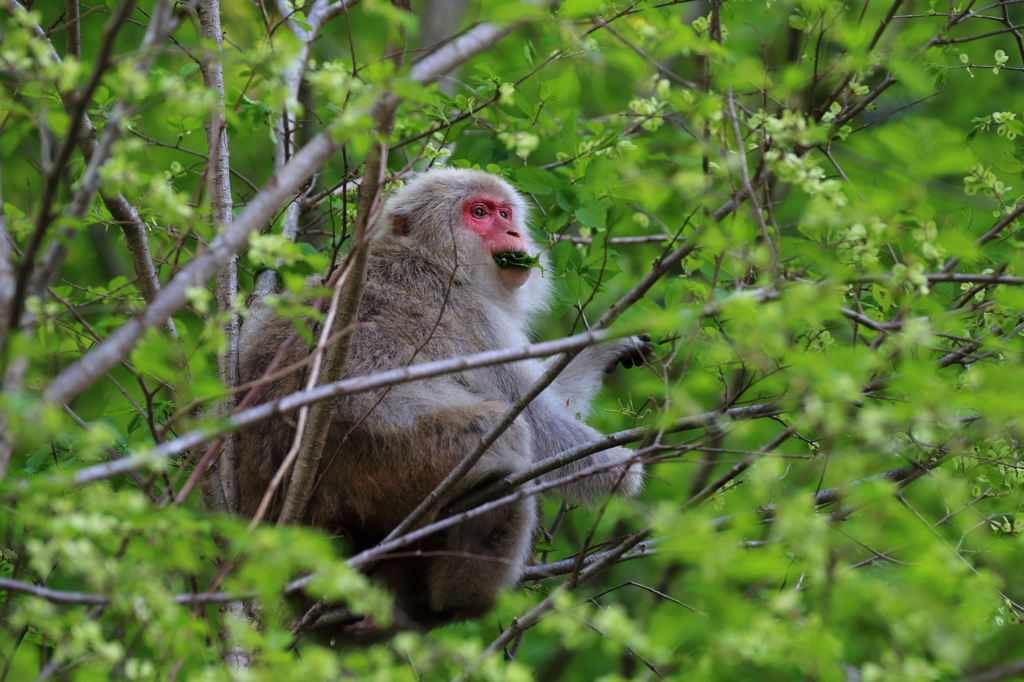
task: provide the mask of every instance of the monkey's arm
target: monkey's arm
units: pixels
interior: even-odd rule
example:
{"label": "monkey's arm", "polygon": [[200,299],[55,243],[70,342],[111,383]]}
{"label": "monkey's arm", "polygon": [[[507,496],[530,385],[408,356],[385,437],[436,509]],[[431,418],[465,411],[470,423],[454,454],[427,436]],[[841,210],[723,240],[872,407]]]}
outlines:
{"label": "monkey's arm", "polygon": [[[338,400],[323,460],[328,463],[313,504],[323,502],[324,508],[313,515],[330,516],[339,501],[358,519],[371,521],[370,534],[385,534],[400,522],[472,451],[479,439],[508,408],[505,402],[481,400],[450,381],[426,381],[391,387],[391,391],[362,394]],[[521,418],[507,430],[470,471],[456,490],[458,494],[527,466],[532,448],[531,433]]]}
{"label": "monkey's arm", "polygon": [[[584,420],[590,413],[590,403],[601,387],[604,375],[615,370],[619,364],[626,368],[645,365],[645,357],[654,351],[649,344],[650,337],[645,334],[588,347],[579,353],[553,383],[549,390],[561,399],[562,406],[567,414],[574,417],[578,412]],[[554,359],[544,362],[546,368]]]}

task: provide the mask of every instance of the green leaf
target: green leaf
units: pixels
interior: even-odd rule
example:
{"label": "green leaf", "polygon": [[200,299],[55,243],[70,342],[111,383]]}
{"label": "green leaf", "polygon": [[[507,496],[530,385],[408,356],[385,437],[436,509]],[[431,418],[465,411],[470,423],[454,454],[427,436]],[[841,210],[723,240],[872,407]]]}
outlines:
{"label": "green leaf", "polygon": [[531,119],[535,119],[537,116],[538,109],[536,104],[527,97],[521,88],[516,88],[513,92],[513,98],[516,105]]}
{"label": "green leaf", "polygon": [[577,220],[583,225],[595,229],[600,229],[605,227],[607,216],[607,211],[605,207],[601,202],[594,200],[583,201],[583,204],[575,213]]}
{"label": "green leaf", "polygon": [[577,156],[577,121],[575,111],[567,117],[563,123],[561,131],[561,141],[562,151],[571,157]]}
{"label": "green leaf", "polygon": [[129,436],[129,437],[141,428],[145,426],[147,423],[143,415],[136,413],[127,425],[126,430]]}
{"label": "green leaf", "polygon": [[556,204],[567,213],[571,213],[578,209],[581,205],[576,194],[572,189],[564,188],[555,193]]}
{"label": "green leaf", "polygon": [[891,292],[886,288],[876,283],[872,285],[872,296],[882,311],[888,310],[892,305],[893,301]]}
{"label": "green leaf", "polygon": [[582,298],[583,284],[582,278],[575,272],[571,270],[566,270],[563,276],[563,280],[565,283],[571,300],[574,304]]}
{"label": "green leaf", "polygon": [[27,460],[23,469],[26,474],[33,475],[50,466],[54,463],[52,447],[48,444],[39,447],[34,452]]}
{"label": "green leaf", "polygon": [[1024,163],[1009,154],[1005,154],[999,158],[994,165],[998,170],[1007,173],[1016,174],[1024,171]]}
{"label": "green leaf", "polygon": [[973,207],[969,206],[965,206],[955,209],[948,213],[945,217],[946,222],[951,230],[960,233],[968,231],[972,225],[973,219]]}
{"label": "green leaf", "polygon": [[540,86],[540,98],[543,103],[557,97],[561,87],[561,79],[548,79],[550,80],[543,81]]}
{"label": "green leaf", "polygon": [[493,255],[493,259],[500,268],[511,267],[538,268],[543,272],[544,269],[540,262],[540,256],[531,256],[525,253],[519,252],[504,252]]}
{"label": "green leaf", "polygon": [[557,241],[549,250],[552,266],[556,272],[560,272],[564,270],[571,261],[577,267],[581,266],[582,260],[580,255],[575,245],[569,239]]}
{"label": "green leaf", "polygon": [[524,57],[530,67],[533,67],[536,54],[535,49],[531,41],[528,40],[524,42],[523,49]]}
{"label": "green leaf", "polygon": [[659,315],[664,312],[656,302],[647,298],[638,299],[635,304],[639,309],[649,314],[655,315]]}
{"label": "green leaf", "polygon": [[944,305],[950,305],[957,292],[957,286],[952,282],[939,282],[932,285],[931,290],[942,299]]}
{"label": "green leaf", "polygon": [[137,411],[136,407],[131,403],[125,400],[110,403],[104,406],[100,416],[109,417],[132,413],[136,413]]}
{"label": "green leaf", "polygon": [[526,192],[537,195],[544,195],[551,194],[561,187],[561,182],[550,172],[540,168],[531,166],[528,166],[516,169],[514,175],[516,184]]}
{"label": "green leaf", "polygon": [[664,301],[666,309],[676,308],[682,301],[682,297],[685,291],[685,284],[682,278],[676,277],[669,282],[664,293]]}

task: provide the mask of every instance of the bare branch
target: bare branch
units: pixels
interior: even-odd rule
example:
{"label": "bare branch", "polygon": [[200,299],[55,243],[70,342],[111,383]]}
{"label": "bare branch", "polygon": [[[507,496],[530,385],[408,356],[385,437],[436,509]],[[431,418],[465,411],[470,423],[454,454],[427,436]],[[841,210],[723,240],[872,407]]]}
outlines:
{"label": "bare branch", "polygon": [[[285,100],[275,127],[274,167],[279,168],[287,162],[298,145],[296,135],[298,128],[298,120],[291,108],[298,100],[301,81],[309,60],[312,45],[324,24],[354,4],[359,0],[342,0],[329,5],[326,0],[315,0],[301,24],[292,19],[294,11],[287,0],[277,0],[278,11],[286,18],[285,23],[301,42],[300,50],[289,66],[285,68],[282,77],[285,90]],[[286,207],[283,219],[283,235],[292,241],[297,239],[302,202],[294,201]]]}
{"label": "bare branch", "polygon": [[[346,260],[344,281],[338,283],[337,298],[337,313],[324,338],[337,334],[356,320],[369,252],[369,236],[373,227],[371,220],[379,218],[383,203],[381,199],[383,177],[387,164],[387,145],[393,130],[399,100],[395,100],[381,108],[376,117],[364,169],[364,178],[359,188],[356,219],[351,240],[351,249]],[[323,454],[334,406],[331,402],[324,401],[313,405],[304,429],[295,435],[302,440],[278,521],[279,526],[297,523],[304,515]],[[352,337],[346,334],[326,350],[316,381],[320,384],[335,382],[341,377]],[[399,43],[386,40],[385,55],[390,55],[397,71],[403,66],[408,33],[402,27]],[[411,0],[392,0],[393,5],[408,13],[411,9]]]}
{"label": "bare branch", "polygon": [[993,31],[981,34],[959,38],[950,38],[931,41],[931,45],[955,44],[969,42],[982,39],[1009,32],[1017,32],[1024,27],[1024,24],[1019,24],[1006,27]]}
{"label": "bare branch", "polygon": [[772,277],[777,276],[779,264],[778,250],[777,245],[773,244],[766,225],[761,207],[751,181],[747,164],[747,152],[736,114],[732,89],[731,86],[727,92],[726,102],[728,115],[731,121],[737,147],[737,154],[739,159],[742,183],[752,207],[753,214],[760,229],[762,238],[772,255]]}
{"label": "bare branch", "polygon": [[423,84],[432,83],[444,75],[457,68],[471,57],[489,48],[520,26],[522,22],[503,25],[485,22],[416,63],[410,73],[410,79]]}
{"label": "bare branch", "polygon": [[79,0],[65,0],[65,6],[64,25],[68,29],[65,37],[66,45],[65,57],[71,57],[80,60],[81,56],[81,33]]}
{"label": "bare branch", "polygon": [[[57,604],[104,605],[110,602],[111,598],[106,596],[90,593],[57,590],[13,579],[0,577],[0,590],[24,594],[44,599]],[[191,606],[205,604],[225,603],[250,598],[255,594],[238,595],[223,593],[189,593],[177,595],[172,599],[179,605]]]}
{"label": "bare branch", "polygon": [[[987,284],[997,284],[1019,286],[1024,284],[1024,277],[1017,276],[1003,275],[996,273],[989,274],[973,273],[958,273],[940,272],[938,273],[924,274],[923,277],[929,282],[933,283],[944,282],[965,283],[974,285]],[[890,277],[879,275],[860,275],[845,280],[850,283],[880,283],[888,281]]]}
{"label": "bare branch", "polygon": [[[519,575],[518,579],[520,583],[570,574],[579,567],[580,562],[578,556],[562,560],[535,566],[527,566]],[[657,551],[654,546],[658,539],[652,539],[638,543],[630,550],[624,553],[619,553],[614,560],[614,564],[654,555]],[[583,560],[584,567],[588,567],[609,556],[612,552],[599,552],[586,556]]]}
{"label": "bare branch", "polygon": [[613,337],[604,332],[589,332],[568,338],[510,349],[493,350],[462,357],[408,366],[364,377],[351,378],[292,394],[240,412],[207,428],[189,432],[145,452],[121,460],[85,468],[76,472],[73,481],[76,485],[82,485],[124,474],[133,470],[159,463],[164,459],[182,453],[222,433],[232,432],[249,425],[321,401],[411,381],[531,358],[543,357],[574,349],[579,349]]}
{"label": "bare branch", "polygon": [[997,682],[1024,673],[1024,659],[1018,659],[1018,660],[961,678],[960,682]]}
{"label": "bare branch", "polygon": [[[634,244],[657,243],[668,241],[671,242],[678,241],[678,238],[670,235],[641,235],[643,236],[621,237],[615,237],[608,239],[606,243],[614,245],[629,245]],[[556,241],[570,241],[574,244],[591,244],[593,239],[589,237],[584,237],[563,235],[557,236],[552,235]]]}
{"label": "bare branch", "polygon": [[618,446],[643,440],[654,435],[700,429],[722,424],[728,421],[748,420],[775,416],[786,411],[777,400],[755,405],[710,412],[678,419],[666,427],[639,427],[606,435],[539,461],[528,468],[501,479],[463,499],[453,507],[453,511],[458,512],[508,493],[516,487],[592,454]]}
{"label": "bare branch", "polygon": [[[206,130],[209,158],[206,174],[209,184],[213,228],[218,232],[226,230],[232,218],[232,206],[230,176],[230,155],[225,114],[224,76],[220,53],[223,45],[219,0],[201,0],[196,8],[199,19],[201,37],[212,42],[217,48],[216,54],[205,49],[201,67],[205,89],[216,93],[216,102],[206,122]],[[239,342],[240,322],[236,302],[238,290],[237,254],[232,254],[217,273],[215,295],[219,314],[226,317],[223,328],[227,339],[227,349],[218,355],[218,369],[221,385],[229,389],[237,386],[239,375]],[[218,469],[227,511],[237,512],[236,473],[236,459],[233,439],[228,435],[222,442]],[[226,399],[216,408],[219,413],[229,412],[232,400]]]}

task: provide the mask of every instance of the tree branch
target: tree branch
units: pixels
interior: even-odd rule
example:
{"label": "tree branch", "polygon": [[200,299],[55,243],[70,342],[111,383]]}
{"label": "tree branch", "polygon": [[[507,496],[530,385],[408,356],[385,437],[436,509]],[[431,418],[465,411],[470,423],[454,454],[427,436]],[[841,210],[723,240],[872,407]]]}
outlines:
{"label": "tree branch", "polygon": [[[337,334],[356,320],[369,251],[369,236],[374,226],[370,219],[379,219],[382,205],[381,198],[383,176],[387,163],[387,145],[393,130],[399,100],[395,99],[377,113],[364,169],[364,178],[359,187],[356,218],[345,268],[344,281],[340,282],[340,301],[328,337]],[[326,441],[334,408],[332,400],[313,404],[303,433],[297,434],[302,440],[278,522],[281,526],[299,522],[302,518],[311,495]],[[325,351],[317,382],[322,385],[338,381],[342,375],[352,335],[344,335]],[[403,27],[398,44],[388,38],[384,55],[390,55],[397,71],[403,65],[408,33]],[[411,10],[410,0],[392,0],[392,4],[407,13]]]}
{"label": "tree branch", "polygon": [[299,392],[239,412],[206,428],[195,430],[163,443],[149,451],[113,462],[109,462],[84,468],[75,473],[73,480],[75,485],[82,485],[124,474],[130,471],[158,463],[167,458],[187,451],[220,434],[234,431],[279,414],[285,414],[317,402],[406,382],[526,359],[548,356],[613,338],[605,332],[588,332],[568,338],[510,349],[493,350],[462,357],[408,366],[364,377],[351,378]]}
{"label": "tree branch", "polygon": [[[0,590],[25,594],[44,599],[52,603],[61,604],[92,605],[104,605],[110,603],[111,597],[90,593],[57,590],[13,579],[0,577]],[[188,593],[177,595],[173,597],[176,604],[190,606],[205,604],[224,603],[251,598],[256,594],[237,595],[222,593]]]}
{"label": "tree branch", "polygon": [[[518,575],[518,581],[522,583],[569,574],[578,569],[580,562],[579,557],[573,557],[562,560],[535,566],[528,566]],[[658,552],[654,547],[658,539],[651,539],[636,544],[633,548],[623,553],[618,553],[613,563],[617,563],[650,556]],[[595,553],[586,556],[583,560],[584,567],[588,567],[610,556],[615,550]]]}
{"label": "tree branch", "polygon": [[[279,168],[287,162],[297,145],[296,133],[298,128],[298,120],[290,108],[297,103],[303,75],[309,61],[312,45],[325,23],[358,2],[358,0],[342,0],[329,5],[326,0],[316,0],[301,24],[293,20],[294,11],[286,0],[277,0],[277,9],[285,19],[285,23],[301,43],[300,51],[282,74],[285,91],[285,97],[275,129],[274,167]],[[283,235],[294,242],[297,238],[302,202],[296,201],[287,205],[283,219]]]}
{"label": "tree branch", "polygon": [[618,446],[644,440],[650,436],[706,428],[725,421],[751,420],[779,415],[787,410],[777,400],[760,404],[704,413],[681,418],[664,427],[638,427],[606,435],[539,461],[528,468],[503,478],[463,499],[453,506],[453,512],[459,512],[508,493],[516,487],[592,454]]}
{"label": "tree branch", "polygon": [[[230,156],[227,127],[224,110],[225,105],[224,78],[221,56],[223,45],[219,0],[200,0],[197,9],[200,26],[200,37],[216,45],[216,53],[204,49],[201,69],[205,88],[215,93],[216,102],[206,122],[206,132],[209,160],[205,173],[209,182],[212,222],[215,232],[225,231],[232,218],[232,204],[230,178]],[[232,254],[217,273],[215,294],[218,312],[225,320],[223,329],[227,339],[227,349],[218,355],[218,371],[221,385],[231,390],[239,383],[239,342],[240,322],[236,302],[238,290],[237,254]],[[227,511],[237,512],[236,471],[236,459],[233,438],[226,436],[221,444],[218,470]],[[220,414],[230,411],[232,401],[226,398],[216,409]]]}
{"label": "tree branch", "polygon": [[1024,673],[1024,659],[1018,659],[1018,660],[961,678],[960,682],[996,682]]}

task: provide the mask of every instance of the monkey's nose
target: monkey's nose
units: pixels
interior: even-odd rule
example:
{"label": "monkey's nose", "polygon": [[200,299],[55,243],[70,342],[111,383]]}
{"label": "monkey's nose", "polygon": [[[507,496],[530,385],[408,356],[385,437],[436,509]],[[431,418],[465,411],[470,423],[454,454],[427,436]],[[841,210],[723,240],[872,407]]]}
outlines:
{"label": "monkey's nose", "polygon": [[517,231],[513,230],[510,230],[505,233],[508,235],[516,238],[520,238],[521,236]]}

